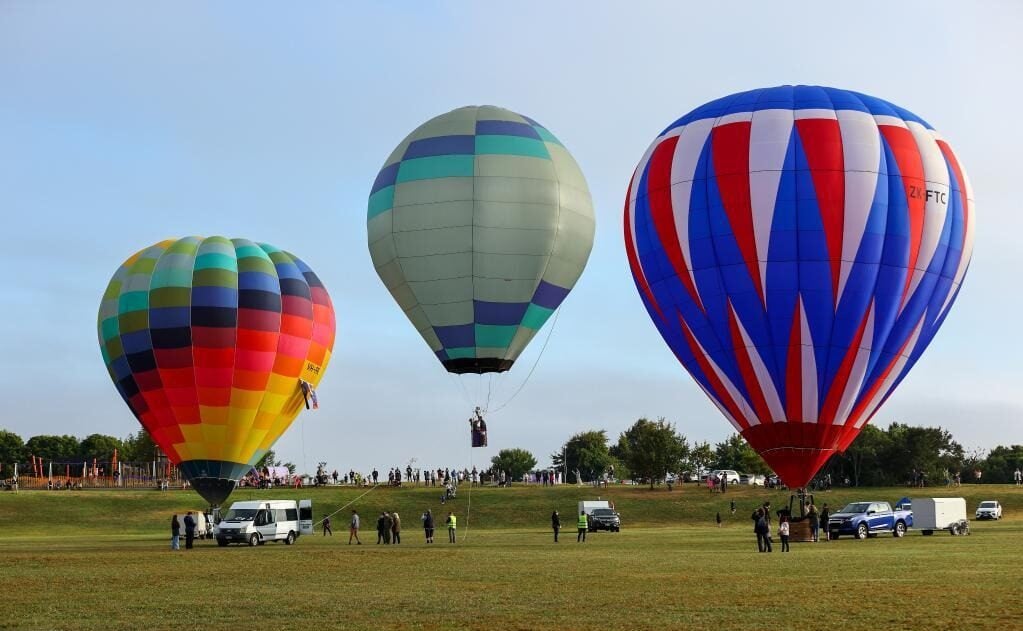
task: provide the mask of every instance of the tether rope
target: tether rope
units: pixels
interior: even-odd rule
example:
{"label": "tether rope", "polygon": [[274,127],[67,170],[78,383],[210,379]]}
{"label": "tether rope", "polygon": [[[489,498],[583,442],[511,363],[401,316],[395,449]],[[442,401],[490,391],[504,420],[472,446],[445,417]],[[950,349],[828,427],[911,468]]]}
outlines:
{"label": "tether rope", "polygon": [[357,497],[341,507],[335,511],[325,516],[320,520],[314,524],[314,529],[317,525],[321,525],[325,520],[343,510],[377,488],[380,484],[374,484],[372,487]]}
{"label": "tether rope", "polygon": [[559,306],[555,313],[554,319],[538,355],[533,365],[523,381],[511,396],[503,403],[490,413],[497,413],[509,404],[510,404],[523,389],[528,382],[538,365],[547,346],[557,322],[561,310]]}

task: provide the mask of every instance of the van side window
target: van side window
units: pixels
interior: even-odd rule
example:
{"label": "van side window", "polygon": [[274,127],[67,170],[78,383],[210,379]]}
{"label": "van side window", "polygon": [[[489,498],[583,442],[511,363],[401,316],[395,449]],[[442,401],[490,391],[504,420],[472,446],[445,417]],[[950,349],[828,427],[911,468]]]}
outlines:
{"label": "van side window", "polygon": [[274,510],[276,521],[278,522],[287,521],[286,509],[276,509]]}
{"label": "van side window", "polygon": [[261,526],[266,525],[266,510],[261,510],[257,512],[254,521],[254,526]]}
{"label": "van side window", "polygon": [[294,508],[288,508],[285,512],[286,516],[286,520],[291,521],[298,521],[298,510]]}

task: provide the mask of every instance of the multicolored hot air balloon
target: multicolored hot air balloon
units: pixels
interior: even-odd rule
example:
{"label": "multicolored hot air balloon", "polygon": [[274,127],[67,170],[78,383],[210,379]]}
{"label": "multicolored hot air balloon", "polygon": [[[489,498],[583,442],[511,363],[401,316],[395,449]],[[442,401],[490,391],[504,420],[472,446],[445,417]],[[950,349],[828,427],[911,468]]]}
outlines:
{"label": "multicolored hot air balloon", "polygon": [[164,241],[138,252],[121,265],[109,283],[99,309],[99,341],[105,363],[119,393],[151,437],[203,497],[216,506],[224,501],[242,476],[266,453],[307,403],[329,362],[335,335],[335,317],[330,298],[314,272],[296,256],[271,246],[240,239],[188,237]]}
{"label": "multicolored hot air balloon", "polygon": [[626,199],[624,230],[628,258],[641,297],[658,330],[682,364],[733,425],[791,488],[803,488],[832,453],[845,449],[912,368],[941,325],[957,295],[971,258],[975,216],[972,190],[958,159],[942,136],[921,118],[891,103],[859,93],[825,87],[783,86],[734,94],[701,106],[673,123],[655,139],[635,170]]}
{"label": "multicolored hot air balloon", "polygon": [[495,106],[462,107],[427,121],[403,140],[388,158],[373,184],[368,205],[368,240],[372,259],[380,278],[446,369],[453,373],[505,372],[570,291],[582,272],[592,247],[595,223],[590,195],[583,175],[567,150],[546,128],[529,118]]}

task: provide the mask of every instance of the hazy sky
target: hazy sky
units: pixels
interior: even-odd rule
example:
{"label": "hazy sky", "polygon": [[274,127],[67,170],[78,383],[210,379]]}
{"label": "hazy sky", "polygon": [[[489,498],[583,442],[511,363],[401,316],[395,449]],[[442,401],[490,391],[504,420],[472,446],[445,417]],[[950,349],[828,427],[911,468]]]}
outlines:
{"label": "hazy sky", "polygon": [[[1020,316],[1023,312],[1019,156],[1023,127],[1014,121],[1023,98],[1019,80],[1023,5],[1017,2],[698,3],[610,2],[301,2],[63,2],[2,0],[0,4],[0,212],[3,218],[0,396],[4,402],[0,425],[27,437],[42,433],[127,435],[138,427],[108,378],[96,341],[96,314],[102,292],[116,267],[134,251],[167,237],[216,234],[270,242],[305,259],[327,285],[339,319],[334,357],[320,388],[321,410],[301,415],[276,446],[279,454],[311,469],[321,459],[340,469],[398,465],[449,466],[468,464],[467,399],[486,398],[489,378],[448,376],[392,300],[374,272],[366,244],[366,199],[374,177],[392,148],[419,123],[461,105],[494,104],[528,115],[550,128],[574,155],[588,179],[597,212],[597,236],[588,268],[566,302],[542,359],[520,395],[490,419],[491,447],[472,454],[478,464],[506,446],[530,448],[543,463],[575,431],[602,427],[615,436],[639,416],[666,416],[692,439],[722,440],[731,428],[670,353],[646,314],[630,276],[622,239],[622,204],[630,175],[648,144],[668,123],[706,101],[740,90],[786,83],[822,84],[861,91],[893,101],[924,117],[949,139],[973,180],[978,216],[973,263],[953,312],[919,364],[873,421],[946,426],[968,447],[1023,442]],[[522,384],[548,334],[549,322],[511,372],[494,379],[490,407],[498,407]]]}

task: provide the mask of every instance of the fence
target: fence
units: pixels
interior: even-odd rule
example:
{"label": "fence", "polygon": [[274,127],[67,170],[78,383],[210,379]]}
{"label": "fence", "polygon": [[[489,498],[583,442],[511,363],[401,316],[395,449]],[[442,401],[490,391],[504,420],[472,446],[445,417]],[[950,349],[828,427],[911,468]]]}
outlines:
{"label": "fence", "polygon": [[177,467],[165,461],[142,462],[107,462],[91,461],[65,462],[45,461],[41,458],[33,458],[29,462],[0,468],[0,479],[5,487],[11,487],[16,478],[19,489],[51,489],[55,490],[109,488],[181,488],[183,481]]}

